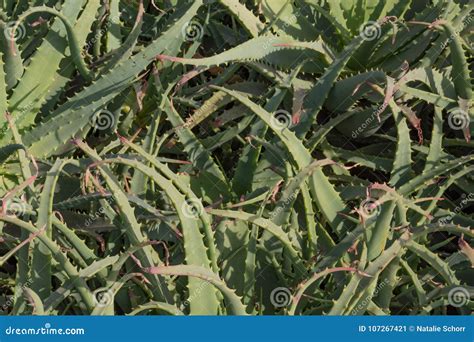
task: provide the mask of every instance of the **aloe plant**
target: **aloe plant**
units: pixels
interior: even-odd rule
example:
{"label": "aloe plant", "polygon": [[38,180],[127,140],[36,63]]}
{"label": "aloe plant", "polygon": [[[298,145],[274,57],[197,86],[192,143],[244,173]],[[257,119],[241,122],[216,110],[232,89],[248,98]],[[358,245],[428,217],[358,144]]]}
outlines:
{"label": "aloe plant", "polygon": [[470,314],[473,308],[473,181],[472,34],[474,5],[468,1],[422,0],[361,1],[279,0],[224,0],[208,1],[164,0],[16,1],[0,0],[0,195],[3,201],[0,216],[1,313],[12,315],[253,315]]}

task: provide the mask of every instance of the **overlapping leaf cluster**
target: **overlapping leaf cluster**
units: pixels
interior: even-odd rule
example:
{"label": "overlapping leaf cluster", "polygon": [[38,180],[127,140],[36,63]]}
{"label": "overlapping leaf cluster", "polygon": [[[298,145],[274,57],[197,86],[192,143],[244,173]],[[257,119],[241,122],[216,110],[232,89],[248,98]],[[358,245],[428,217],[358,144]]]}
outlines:
{"label": "overlapping leaf cluster", "polygon": [[474,196],[472,144],[472,55],[473,3],[468,1],[416,0],[365,1],[283,0],[152,1],[92,0],[87,1],[1,0],[0,5],[0,163],[1,313],[6,314],[161,314],[182,315],[279,314],[300,315],[469,314],[472,308],[474,252],[471,247],[473,232],[472,203]]}

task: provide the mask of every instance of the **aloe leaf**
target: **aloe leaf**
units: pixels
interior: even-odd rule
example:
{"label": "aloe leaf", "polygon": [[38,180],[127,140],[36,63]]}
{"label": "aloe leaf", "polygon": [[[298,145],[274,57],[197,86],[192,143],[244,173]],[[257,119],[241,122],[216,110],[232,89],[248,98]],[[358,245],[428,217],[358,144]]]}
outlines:
{"label": "aloe leaf", "polygon": [[[127,199],[126,195],[115,177],[107,166],[97,168],[101,171],[101,174],[114,197],[115,202],[119,209],[119,215],[127,228],[127,237],[132,245],[138,245],[146,240],[145,239],[140,229],[140,225],[137,220],[133,209]],[[169,293],[165,283],[161,280],[153,277],[151,280],[157,288],[155,293],[158,298],[165,298],[169,299]],[[102,161],[95,151],[81,141],[76,141],[76,144],[93,159],[96,163],[100,163]],[[148,266],[153,264],[152,249],[148,247],[143,249],[142,255],[144,265]]]}
{"label": "aloe leaf", "polygon": [[[333,229],[338,232],[342,229],[342,222],[339,213],[345,210],[345,206],[337,192],[324,174],[320,169],[316,169],[312,175],[310,183],[310,187],[313,198]],[[287,129],[280,130],[273,122],[270,114],[262,108],[243,96],[234,91],[219,87],[218,89],[226,92],[238,100],[261,118],[274,132],[283,143],[291,154],[300,169],[306,167],[312,160],[311,156],[295,134]]]}
{"label": "aloe leaf", "polygon": [[[210,268],[210,263],[202,237],[195,219],[190,213],[188,208],[191,204],[186,202],[184,197],[169,180],[160,175],[154,170],[136,161],[118,158],[114,160],[108,160],[131,166],[146,174],[167,193],[177,211],[182,226],[184,239],[184,247],[186,251],[186,262],[190,265],[198,265],[204,267]],[[190,294],[194,297],[190,301],[192,314],[215,314],[216,312],[218,303],[215,292],[211,289],[202,289],[200,281],[190,280],[189,285]],[[141,241],[136,241],[136,245],[145,240],[141,239]],[[130,213],[130,208],[125,211]],[[128,201],[122,199],[128,205]],[[193,202],[192,205],[197,205]]]}
{"label": "aloe leaf", "polygon": [[322,107],[329,94],[329,93],[333,86],[335,81],[342,71],[342,70],[355,50],[361,45],[364,39],[360,36],[353,39],[339,56],[334,60],[332,64],[325,72],[318,81],[316,85],[310,90],[305,98],[303,107],[305,108],[305,112],[301,120],[296,127],[295,130],[298,136],[304,136],[308,131],[315,120],[317,115]]}
{"label": "aloe leaf", "polygon": [[[207,178],[208,181],[213,183],[219,189],[219,193],[226,199],[230,198],[230,191],[227,180],[220,167],[216,164],[208,151],[203,147],[201,143],[188,128],[184,126],[184,122],[171,104],[168,99],[164,99],[164,109],[167,114],[170,121],[175,128],[180,141],[184,146],[185,151],[189,154],[189,159],[191,159],[193,166],[200,170],[203,174],[201,180]],[[211,200],[218,200],[218,196],[214,195]]]}
{"label": "aloe leaf", "polygon": [[163,311],[172,315],[176,315],[179,316],[184,315],[181,311],[174,306],[167,303],[151,301],[145,304],[140,305],[128,314],[129,316],[133,316],[138,315],[145,311],[154,310]]}
{"label": "aloe leaf", "polygon": [[192,18],[202,4],[202,1],[196,1],[188,8],[181,8],[175,15],[180,17],[162,36],[162,38],[155,41],[144,50],[123,63],[112,71],[101,77],[94,83],[76,95],[52,113],[50,118],[42,123],[32,130],[25,134],[24,139],[25,143],[35,155],[41,156],[50,155],[88,125],[95,113],[128,87],[137,74],[153,61],[158,54],[174,46],[184,38],[181,32],[182,26]]}
{"label": "aloe leaf", "polygon": [[[4,113],[7,112],[8,105],[7,98],[7,81],[6,79],[7,75],[4,69],[3,54],[0,50],[0,113]],[[0,121],[0,122],[4,123],[4,119],[3,117]]]}
{"label": "aloe leaf", "polygon": [[[52,210],[54,193],[57,181],[62,168],[69,162],[66,160],[57,159],[52,168],[49,170],[40,199],[37,218],[36,225],[45,229],[45,234],[52,240]],[[39,272],[33,271],[32,278],[32,290],[42,297],[46,297],[50,295],[52,284],[51,257],[51,253],[45,245],[41,243],[35,245],[32,257],[32,266],[34,270],[42,270]]]}
{"label": "aloe leaf", "polygon": [[144,271],[154,274],[187,276],[192,278],[196,278],[200,279],[200,283],[203,284],[209,283],[216,287],[224,296],[228,302],[230,313],[236,315],[246,315],[245,308],[241,301],[240,297],[236,295],[234,290],[230,289],[218,276],[204,267],[191,265],[177,265],[175,266],[163,266],[144,269]]}
{"label": "aloe leaf", "polygon": [[438,256],[434,253],[430,251],[424,246],[414,241],[410,241],[407,245],[408,249],[419,256],[432,266],[444,279],[449,285],[458,285],[459,281],[454,273],[448,265]]}
{"label": "aloe leaf", "polygon": [[207,245],[213,270],[214,272],[218,271],[216,251],[214,237],[211,226],[211,221],[207,214],[204,210],[200,210],[202,206],[201,200],[196,196],[188,186],[181,181],[179,177],[170,170],[166,165],[162,164],[151,155],[147,153],[140,147],[126,140],[122,139],[123,142],[145,158],[147,160],[157,169],[176,185],[177,188],[193,203],[198,203],[199,206],[197,215],[201,220],[204,226],[205,235],[207,240]]}
{"label": "aloe leaf", "polygon": [[295,263],[295,267],[299,272],[303,273],[305,272],[305,268],[301,261],[298,257],[298,253],[293,246],[287,235],[281,228],[270,221],[266,219],[259,217],[254,216],[251,214],[242,211],[236,212],[238,211],[223,210],[213,209],[209,212],[214,215],[237,219],[250,222],[268,231],[280,241],[290,253]]}
{"label": "aloe leaf", "polygon": [[[18,123],[19,129],[23,129],[33,123],[35,117],[47,98],[55,93],[65,85],[73,73],[73,68],[67,68],[60,73],[57,72],[61,62],[65,57],[65,51],[67,47],[67,41],[64,37],[66,33],[65,28],[60,19],[56,19],[53,23],[50,30],[28,65],[22,78],[12,95],[9,108]],[[79,44],[84,45],[100,1],[95,0],[89,2],[84,11],[82,16],[78,19],[74,29]],[[82,9],[82,3],[70,0],[64,2],[61,11],[62,15],[70,21],[75,21]],[[67,63],[72,64],[71,57],[69,57]],[[48,68],[43,67],[47,64]]]}
{"label": "aloe leaf", "polygon": [[[6,85],[6,90],[11,90],[15,87],[22,76],[24,71],[23,61],[19,52],[17,44],[14,40],[8,39],[7,36],[10,30],[15,31],[12,29],[9,30],[7,25],[2,21],[0,21],[0,29],[2,33],[0,36],[0,40],[1,46],[0,50],[2,53],[4,77],[4,81]],[[3,114],[5,111],[2,111]],[[6,100],[4,104],[6,104]]]}
{"label": "aloe leaf", "polygon": [[36,292],[29,288],[25,288],[24,291],[25,295],[28,299],[33,307],[33,315],[44,315],[44,307],[40,297]]}
{"label": "aloe leaf", "polygon": [[250,34],[253,37],[257,37],[264,28],[264,26],[256,16],[242,4],[235,0],[219,0],[219,2],[229,10],[239,21]]}
{"label": "aloe leaf", "polygon": [[91,293],[84,279],[79,276],[77,269],[73,266],[65,255],[61,251],[60,247],[53,241],[43,233],[39,233],[37,228],[29,223],[25,222],[14,217],[6,216],[0,216],[0,221],[11,223],[31,233],[37,234],[38,238],[49,250],[58,263],[62,265],[64,271],[72,281],[88,309],[91,310],[94,306]]}
{"label": "aloe leaf", "polygon": [[81,50],[76,33],[73,26],[70,22],[69,19],[60,12],[52,8],[45,6],[41,6],[39,7],[33,7],[29,9],[25,12],[18,18],[17,25],[18,25],[28,17],[36,13],[46,13],[51,14],[57,17],[64,24],[68,38],[69,46],[71,52],[72,58],[78,70],[81,74],[86,80],[91,80],[93,77],[90,71],[85,63],[82,55]]}

